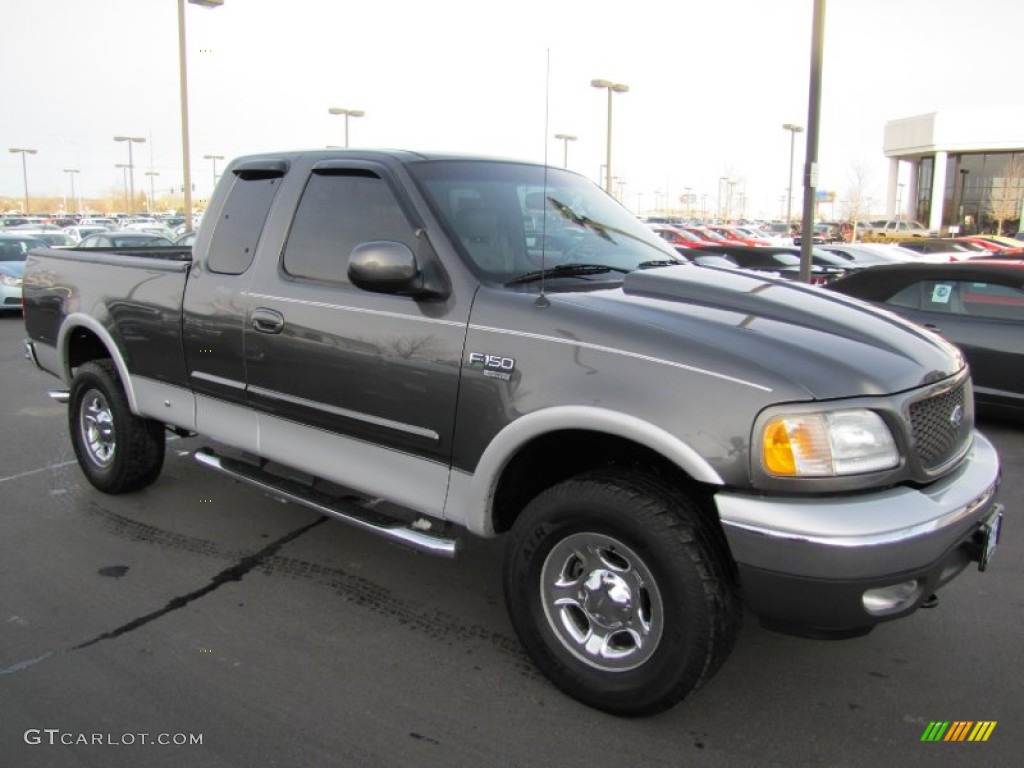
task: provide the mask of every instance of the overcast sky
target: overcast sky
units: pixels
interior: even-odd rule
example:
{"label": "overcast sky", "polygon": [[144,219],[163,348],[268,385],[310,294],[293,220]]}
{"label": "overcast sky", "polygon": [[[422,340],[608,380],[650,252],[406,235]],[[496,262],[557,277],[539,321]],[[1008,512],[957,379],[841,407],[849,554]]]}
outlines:
{"label": "overcast sky", "polygon": [[[202,157],[343,144],[344,118],[327,114],[330,106],[365,110],[365,117],[350,120],[351,146],[470,152],[562,164],[563,144],[554,133],[576,134],[579,140],[569,145],[569,167],[597,181],[605,151],[607,95],[588,84],[596,77],[628,84],[631,90],[614,98],[613,174],[623,180],[623,201],[632,209],[653,207],[656,192],[677,199],[687,187],[715,206],[719,176],[732,177],[746,194],[748,215],[779,216],[789,173],[789,136],[782,123],[806,124],[813,0],[377,0],[228,0],[218,9],[186,5],[193,175],[198,199],[209,195],[213,165]],[[147,144],[135,145],[135,185],[148,190],[147,170],[157,171],[157,192],[182,183],[176,1],[170,0],[0,0],[4,108],[0,114],[0,145],[38,149],[27,161],[32,195],[69,194],[68,168],[77,168],[76,188],[90,196],[121,189],[128,145],[112,141],[115,134],[147,137]],[[870,167],[881,209],[887,166],[881,152],[886,120],[950,108],[1024,103],[1019,37],[1024,25],[1024,2],[1013,0],[827,0],[819,186],[845,196],[854,164]],[[21,155],[1,152],[0,195],[22,195]],[[804,153],[803,134],[797,140],[797,188]]]}

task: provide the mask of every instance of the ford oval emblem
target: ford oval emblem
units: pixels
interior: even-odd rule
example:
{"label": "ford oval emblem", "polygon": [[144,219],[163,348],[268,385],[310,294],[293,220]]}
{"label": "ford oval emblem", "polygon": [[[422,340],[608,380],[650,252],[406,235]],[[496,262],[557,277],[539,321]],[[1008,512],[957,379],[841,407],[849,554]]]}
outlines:
{"label": "ford oval emblem", "polygon": [[958,404],[951,410],[949,421],[954,429],[959,429],[963,419],[963,409],[962,405]]}

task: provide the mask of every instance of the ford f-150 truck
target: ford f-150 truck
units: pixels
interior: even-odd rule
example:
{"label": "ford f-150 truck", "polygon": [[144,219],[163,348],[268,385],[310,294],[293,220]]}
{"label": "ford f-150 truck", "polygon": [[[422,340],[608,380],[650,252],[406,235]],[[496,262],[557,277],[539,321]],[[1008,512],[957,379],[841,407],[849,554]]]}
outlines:
{"label": "ford f-150 truck", "polygon": [[996,546],[1002,510],[996,499],[1000,470],[996,451],[975,428],[970,374],[959,351],[928,331],[851,299],[764,275],[683,264],[674,250],[592,183],[570,172],[537,164],[389,151],[327,150],[246,156],[231,162],[217,186],[192,249],[134,251],[36,250],[28,257],[23,290],[28,355],[66,385],[50,394],[67,404],[71,440],[84,476],[99,490],[117,494],[152,484],[162,468],[166,430],[205,436],[210,445],[194,453],[200,464],[421,550],[453,555],[459,531],[487,537],[505,534],[504,589],[511,621],[527,653],[558,687],[591,706],[622,715],[649,714],[671,706],[711,677],[734,645],[744,605],[773,628],[824,637],[856,635],[935,601],[934,592],[974,562],[983,570]]}

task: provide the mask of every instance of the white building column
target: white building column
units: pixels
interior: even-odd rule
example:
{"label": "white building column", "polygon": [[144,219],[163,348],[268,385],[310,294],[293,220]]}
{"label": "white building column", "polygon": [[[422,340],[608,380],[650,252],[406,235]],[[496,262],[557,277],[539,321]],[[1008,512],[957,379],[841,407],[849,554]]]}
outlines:
{"label": "white building column", "polygon": [[896,218],[896,206],[897,188],[899,173],[899,158],[890,158],[888,179],[886,195],[886,218],[891,219]]}
{"label": "white building column", "polygon": [[944,210],[944,194],[946,183],[946,172],[948,157],[948,153],[944,151],[937,151],[935,155],[933,168],[934,168],[931,192],[931,205],[928,229],[940,232],[942,225]]}

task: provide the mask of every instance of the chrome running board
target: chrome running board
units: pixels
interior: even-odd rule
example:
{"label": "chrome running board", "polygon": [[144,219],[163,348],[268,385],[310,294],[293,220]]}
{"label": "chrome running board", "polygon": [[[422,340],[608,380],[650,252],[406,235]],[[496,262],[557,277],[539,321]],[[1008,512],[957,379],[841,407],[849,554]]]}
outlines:
{"label": "chrome running board", "polygon": [[429,531],[429,526],[443,523],[435,523],[426,518],[422,518],[410,524],[384,515],[355,501],[335,498],[309,488],[298,482],[273,475],[241,461],[219,456],[208,449],[199,449],[193,454],[196,461],[200,464],[280,498],[308,507],[320,513],[425,553],[449,557],[455,557],[458,540]]}

